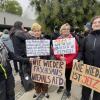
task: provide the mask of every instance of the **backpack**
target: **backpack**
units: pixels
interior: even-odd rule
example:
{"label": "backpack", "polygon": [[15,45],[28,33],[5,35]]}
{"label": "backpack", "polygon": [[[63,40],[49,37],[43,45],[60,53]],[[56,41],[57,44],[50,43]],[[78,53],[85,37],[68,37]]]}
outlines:
{"label": "backpack", "polygon": [[2,41],[0,41],[0,64],[2,64],[4,66],[8,65],[7,64],[7,62],[6,62],[8,58],[8,52]]}
{"label": "backpack", "polygon": [[6,77],[4,78],[7,79],[7,75],[5,66],[7,65],[8,54],[7,50],[2,41],[0,41],[0,76],[1,74],[0,78],[2,76]]}

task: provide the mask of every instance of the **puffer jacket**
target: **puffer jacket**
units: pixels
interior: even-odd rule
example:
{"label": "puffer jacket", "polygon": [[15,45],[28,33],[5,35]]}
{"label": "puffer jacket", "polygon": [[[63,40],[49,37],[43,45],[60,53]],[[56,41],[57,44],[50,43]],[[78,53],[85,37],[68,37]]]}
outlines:
{"label": "puffer jacket", "polygon": [[[66,60],[66,68],[71,69],[72,67],[73,61],[78,55],[79,47],[77,41],[75,39],[75,45],[76,53],[74,54],[64,54],[64,56]],[[60,60],[61,55],[55,55],[55,58],[58,60]],[[73,37],[70,33],[68,37],[68,38],[72,38]],[[59,37],[57,38],[60,39],[65,38],[61,36]]]}
{"label": "puffer jacket", "polygon": [[93,31],[85,38],[84,39],[82,46],[80,49],[80,51],[78,55],[78,58],[76,59],[81,60],[83,60],[85,64],[87,64],[98,67],[100,68],[100,30],[96,30],[98,31]]}

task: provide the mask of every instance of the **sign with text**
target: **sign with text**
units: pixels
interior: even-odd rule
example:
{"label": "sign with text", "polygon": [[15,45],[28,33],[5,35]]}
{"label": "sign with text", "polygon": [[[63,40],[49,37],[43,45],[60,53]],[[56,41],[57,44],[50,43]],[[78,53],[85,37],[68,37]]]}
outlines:
{"label": "sign with text", "polygon": [[55,56],[57,54],[69,54],[76,53],[75,46],[75,38],[67,38],[65,39],[59,39],[53,40],[53,46]]}
{"label": "sign with text", "polygon": [[80,62],[73,61],[73,66],[70,79],[75,82],[90,88],[100,93],[100,68],[97,68],[97,67],[85,64],[84,64]]}
{"label": "sign with text", "polygon": [[43,56],[50,55],[50,40],[46,40],[45,38],[45,40],[41,39],[42,40],[26,40],[26,46],[27,56]]}
{"label": "sign with text", "polygon": [[60,86],[64,86],[65,78],[65,72],[66,62],[65,61],[51,60],[36,59],[34,59],[32,63],[32,75],[31,76],[33,81],[41,83],[49,84],[54,85]]}

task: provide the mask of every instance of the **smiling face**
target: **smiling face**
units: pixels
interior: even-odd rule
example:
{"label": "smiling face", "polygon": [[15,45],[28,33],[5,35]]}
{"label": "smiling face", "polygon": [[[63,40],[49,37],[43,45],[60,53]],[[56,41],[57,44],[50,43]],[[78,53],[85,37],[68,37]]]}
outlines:
{"label": "smiling face", "polygon": [[92,23],[92,28],[95,32],[95,30],[100,30],[100,17],[98,17],[94,19]]}
{"label": "smiling face", "polygon": [[68,24],[69,25],[65,24],[61,26],[60,31],[61,35],[66,35],[67,37],[70,33],[70,25]]}
{"label": "smiling face", "polygon": [[38,23],[34,23],[32,26],[32,34],[30,34],[37,38],[40,38],[42,31],[41,32],[41,27]]}
{"label": "smiling face", "polygon": [[41,34],[41,30],[35,29],[37,30],[33,30],[33,33],[34,37],[39,38],[40,38]]}

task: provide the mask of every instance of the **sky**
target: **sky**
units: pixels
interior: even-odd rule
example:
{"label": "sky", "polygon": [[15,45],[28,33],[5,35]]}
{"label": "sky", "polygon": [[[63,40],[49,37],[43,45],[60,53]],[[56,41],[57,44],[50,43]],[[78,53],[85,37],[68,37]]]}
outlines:
{"label": "sky", "polygon": [[38,15],[36,13],[35,7],[31,7],[29,3],[31,2],[28,0],[17,0],[21,5],[23,9],[23,13],[22,16],[30,19],[34,19],[35,20],[36,19]]}

